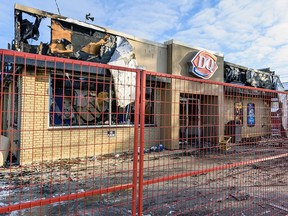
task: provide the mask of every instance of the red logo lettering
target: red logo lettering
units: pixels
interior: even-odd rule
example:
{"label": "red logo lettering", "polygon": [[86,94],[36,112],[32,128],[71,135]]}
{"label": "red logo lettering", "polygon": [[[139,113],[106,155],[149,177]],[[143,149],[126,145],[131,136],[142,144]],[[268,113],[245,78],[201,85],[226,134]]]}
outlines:
{"label": "red logo lettering", "polygon": [[204,79],[208,79],[212,77],[212,76],[218,68],[217,63],[217,57],[214,55],[206,51],[199,51],[191,61],[191,62],[193,66],[193,70],[192,72],[197,76]]}

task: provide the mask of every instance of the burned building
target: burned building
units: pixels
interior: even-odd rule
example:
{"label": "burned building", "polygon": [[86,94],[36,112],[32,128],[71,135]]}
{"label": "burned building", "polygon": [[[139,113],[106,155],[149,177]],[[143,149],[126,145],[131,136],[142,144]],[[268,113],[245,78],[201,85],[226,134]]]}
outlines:
{"label": "burned building", "polygon": [[[230,136],[235,143],[247,138],[272,135],[271,122],[271,107],[278,96],[275,90],[280,80],[271,70],[255,70],[224,61],[223,54],[191,46],[172,40],[160,44],[98,26],[15,4],[15,38],[12,43],[12,51],[1,51],[2,75],[2,123],[1,128],[2,134],[10,139],[20,163],[28,163],[33,161],[88,156],[113,152],[124,151],[133,147],[139,121],[139,98],[145,99],[143,124],[146,137],[144,146],[148,147],[161,142],[168,149],[179,149],[181,143],[192,143],[203,148],[205,142],[215,145],[226,136]],[[44,19],[50,19],[49,30],[44,33],[50,35],[50,41],[41,41],[36,44],[29,42],[40,39],[40,27]],[[135,91],[141,80],[140,75],[143,70],[152,72],[146,74],[144,86],[141,92]],[[259,87],[270,91],[258,91]]]}

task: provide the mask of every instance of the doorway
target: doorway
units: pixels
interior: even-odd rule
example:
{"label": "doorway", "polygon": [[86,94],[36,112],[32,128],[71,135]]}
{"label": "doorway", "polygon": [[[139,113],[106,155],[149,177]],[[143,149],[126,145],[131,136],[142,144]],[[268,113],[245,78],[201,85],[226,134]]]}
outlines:
{"label": "doorway", "polygon": [[180,144],[187,144],[191,145],[200,146],[201,136],[201,112],[200,99],[194,98],[180,97],[179,126],[180,128],[179,132]]}

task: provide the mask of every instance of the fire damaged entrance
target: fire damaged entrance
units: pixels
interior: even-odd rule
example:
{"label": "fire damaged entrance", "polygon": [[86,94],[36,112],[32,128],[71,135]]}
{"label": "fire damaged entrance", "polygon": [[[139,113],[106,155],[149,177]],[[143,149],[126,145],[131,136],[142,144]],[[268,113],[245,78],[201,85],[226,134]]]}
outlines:
{"label": "fire damaged entrance", "polygon": [[180,111],[179,115],[180,135],[179,133],[180,140],[180,144],[192,144],[199,145],[200,143],[201,131],[201,114],[200,99],[194,98],[188,98],[183,95],[180,99]]}
{"label": "fire damaged entrance", "polygon": [[219,119],[218,110],[218,97],[216,96],[204,95],[180,94],[179,111],[179,143],[181,148],[185,145],[188,145],[192,147],[203,147],[217,144],[218,138]]}

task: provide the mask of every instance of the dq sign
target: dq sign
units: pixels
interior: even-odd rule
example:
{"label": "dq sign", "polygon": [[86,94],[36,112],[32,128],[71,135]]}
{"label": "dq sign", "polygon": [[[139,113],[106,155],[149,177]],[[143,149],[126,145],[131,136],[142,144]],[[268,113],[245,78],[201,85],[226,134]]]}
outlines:
{"label": "dq sign", "polygon": [[217,57],[210,53],[206,51],[199,51],[191,61],[192,65],[192,70],[189,70],[189,72],[191,72],[195,74],[197,76],[204,79],[208,79],[212,77],[215,72],[218,68],[217,63]]}

